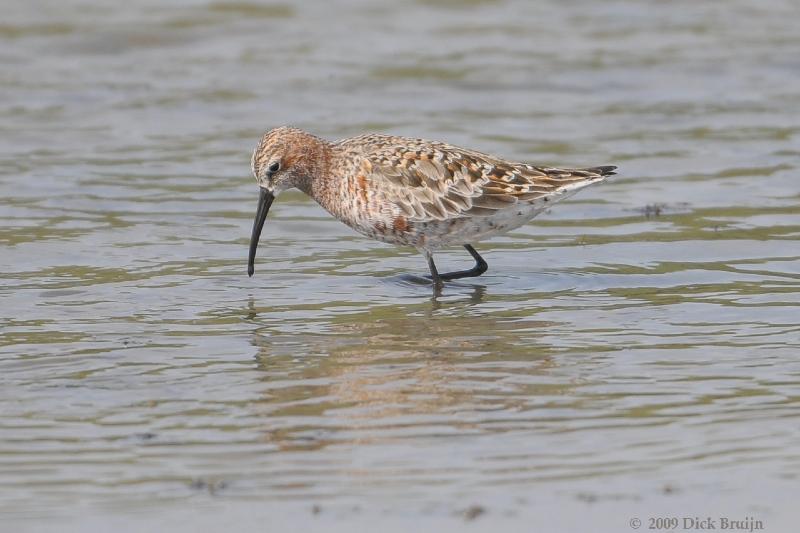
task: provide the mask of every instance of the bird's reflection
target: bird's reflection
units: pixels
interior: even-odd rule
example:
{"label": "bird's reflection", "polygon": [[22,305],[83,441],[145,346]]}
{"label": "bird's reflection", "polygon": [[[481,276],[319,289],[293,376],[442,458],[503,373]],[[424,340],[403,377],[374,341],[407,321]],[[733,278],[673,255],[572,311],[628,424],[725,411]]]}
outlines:
{"label": "bird's reflection", "polygon": [[[451,413],[525,409],[527,394],[513,394],[514,386],[506,382],[523,382],[532,394],[553,365],[552,347],[538,340],[538,331],[546,330],[552,324],[530,318],[502,316],[477,309],[474,304],[482,301],[486,287],[475,285],[469,299],[441,300],[435,307],[424,301],[415,304],[374,306],[365,311],[334,313],[320,311],[321,318],[278,323],[271,321],[255,331],[252,342],[259,349],[256,356],[257,368],[263,372],[264,396],[259,408],[265,410],[267,438],[282,449],[320,447],[343,438],[372,439],[386,438],[393,431],[374,430],[379,426],[384,429],[393,426],[399,432],[443,423],[443,430],[455,423],[462,428],[479,422],[468,417],[453,421]],[[260,322],[257,305],[251,300],[248,304],[248,318]]]}
{"label": "bird's reflection", "polygon": [[[469,288],[470,292],[467,298],[467,303],[472,304],[478,304],[483,302],[486,296],[487,286],[480,284],[470,283],[466,281],[448,282],[442,294],[431,296],[430,300],[434,309],[439,309],[442,307],[443,299],[450,296],[455,293],[459,296],[464,293],[463,288]],[[386,281],[410,285],[420,285],[430,287],[431,283],[430,277],[411,274],[402,274],[400,275],[391,277]],[[464,302],[463,298],[456,296],[456,302]]]}
{"label": "bird's reflection", "polygon": [[248,303],[246,315],[246,319],[249,321],[252,321],[256,319],[258,315],[258,311],[255,304],[255,300],[251,295],[248,299]]}

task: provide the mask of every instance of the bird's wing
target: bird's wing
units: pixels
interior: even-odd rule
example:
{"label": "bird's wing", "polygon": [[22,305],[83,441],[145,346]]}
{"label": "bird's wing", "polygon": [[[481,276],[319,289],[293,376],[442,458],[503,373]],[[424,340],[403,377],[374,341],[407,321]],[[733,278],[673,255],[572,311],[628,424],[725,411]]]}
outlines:
{"label": "bird's wing", "polygon": [[366,156],[365,166],[370,184],[397,205],[409,220],[441,220],[461,216],[474,217],[489,216],[514,204],[552,198],[601,180],[612,174],[616,167],[610,166],[581,169],[566,169],[534,166],[503,161],[492,156],[444,144],[416,139],[386,137],[381,139]]}

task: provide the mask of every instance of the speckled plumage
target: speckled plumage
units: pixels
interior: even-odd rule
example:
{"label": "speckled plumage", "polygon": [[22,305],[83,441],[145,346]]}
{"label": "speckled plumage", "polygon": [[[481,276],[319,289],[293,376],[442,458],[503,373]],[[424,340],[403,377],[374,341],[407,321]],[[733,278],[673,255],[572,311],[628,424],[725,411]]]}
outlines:
{"label": "speckled plumage", "polygon": [[[580,169],[566,169],[538,166],[506,161],[494,156],[434,141],[376,134],[371,134],[330,142],[295,128],[282,127],[271,130],[264,135],[253,153],[252,170],[260,186],[277,195],[283,190],[296,187],[308,194],[335,217],[366,236],[393,244],[413,246],[429,256],[433,250],[455,244],[466,244],[507,232],[524,224],[552,204],[591,184],[600,182],[617,167],[608,166]],[[280,169],[270,173],[270,165]]]}

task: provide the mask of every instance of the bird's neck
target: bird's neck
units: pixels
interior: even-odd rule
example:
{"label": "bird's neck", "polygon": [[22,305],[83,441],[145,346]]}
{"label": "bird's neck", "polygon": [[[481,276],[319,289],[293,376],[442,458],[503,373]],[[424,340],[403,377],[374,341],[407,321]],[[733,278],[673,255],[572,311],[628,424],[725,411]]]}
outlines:
{"label": "bird's neck", "polygon": [[342,209],[345,207],[341,201],[342,187],[346,187],[343,172],[341,157],[337,152],[337,146],[331,143],[325,143],[313,159],[313,172],[308,174],[296,187],[311,197],[327,211],[337,218],[341,219],[343,215]]}
{"label": "bird's neck", "polygon": [[322,139],[317,139],[317,142],[302,155],[302,170],[298,173],[299,177],[295,182],[295,186],[304,193],[314,198],[327,186],[331,170],[332,162],[334,156],[333,147],[330,143]]}

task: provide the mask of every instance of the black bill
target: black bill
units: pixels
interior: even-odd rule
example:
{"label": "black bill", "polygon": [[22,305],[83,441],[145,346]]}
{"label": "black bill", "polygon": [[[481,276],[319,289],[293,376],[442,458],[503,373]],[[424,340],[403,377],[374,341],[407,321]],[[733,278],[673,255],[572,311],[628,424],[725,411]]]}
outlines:
{"label": "black bill", "polygon": [[248,262],[248,275],[252,276],[254,272],[254,262],[261,232],[269,210],[271,205],[274,200],[274,195],[270,192],[262,188],[260,192],[259,200],[251,237]]}

